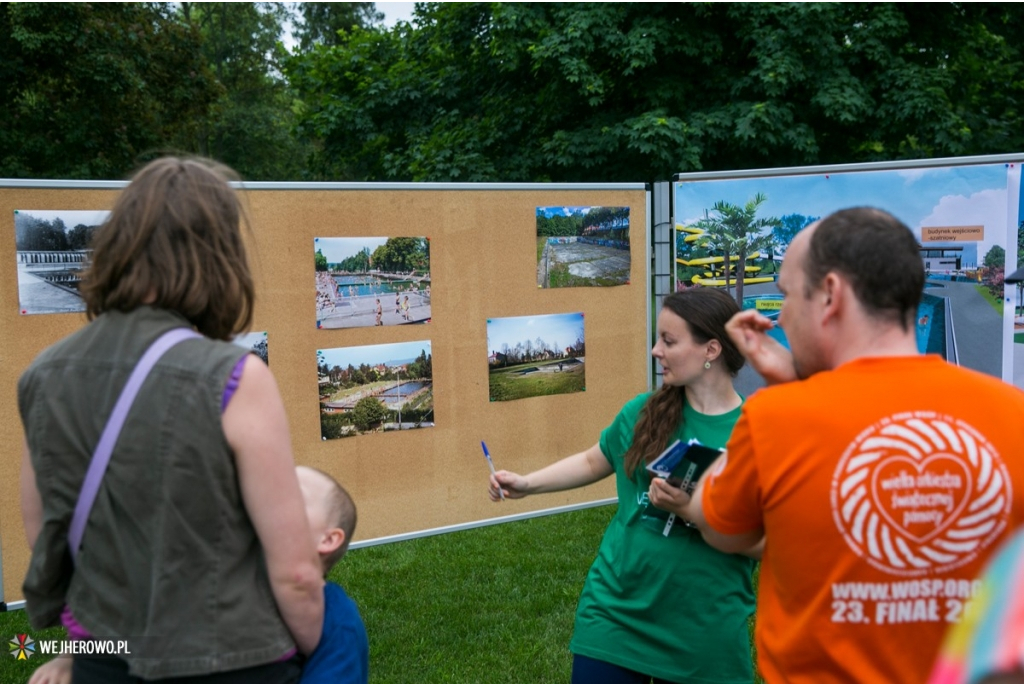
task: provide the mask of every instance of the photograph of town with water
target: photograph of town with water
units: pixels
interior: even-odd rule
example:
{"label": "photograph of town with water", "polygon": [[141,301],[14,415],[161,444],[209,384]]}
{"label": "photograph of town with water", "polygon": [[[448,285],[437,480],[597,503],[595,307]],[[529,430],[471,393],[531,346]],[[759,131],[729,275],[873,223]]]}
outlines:
{"label": "photograph of town with water", "polygon": [[358,238],[325,237],[314,239],[316,283],[316,319],[318,328],[327,329],[428,323],[431,319],[429,238],[421,237],[380,237]]}
{"label": "photograph of town with water", "polygon": [[248,350],[260,358],[263,362],[269,366],[268,334],[265,330],[240,334],[232,339],[232,343]]}
{"label": "photograph of town with water", "polygon": [[542,288],[610,286],[628,284],[630,277],[629,207],[612,207],[558,206],[536,208],[537,238],[537,285]]}
{"label": "photograph of town with water", "polygon": [[582,313],[543,315],[487,319],[489,390],[491,402],[585,391],[585,355],[584,318]]}
{"label": "photograph of town with water", "polygon": [[[880,207],[899,217],[917,235],[927,278],[917,318],[917,345],[922,352],[940,354],[949,361],[998,377],[1005,377],[1024,389],[1024,295],[1019,285],[1010,287],[1006,312],[1003,299],[1007,243],[1018,253],[1018,264],[1024,263],[1024,232],[1017,228],[1020,207],[1007,207],[1019,196],[1020,170],[1001,164],[960,167],[861,172],[677,182],[674,189],[676,204],[676,272],[678,288],[711,287],[727,289],[743,308],[756,308],[771,318],[777,317],[783,299],[775,284],[786,248],[800,229],[840,208],[867,205]],[[737,386],[746,395],[761,385],[759,377],[746,367],[739,376]],[[1012,354],[1003,354],[1008,329],[1013,328]],[[776,327],[771,333],[786,345],[784,331]]]}
{"label": "photograph of town with water", "polygon": [[434,426],[432,379],[432,358],[430,341],[411,342],[318,350],[317,355],[321,434],[324,440],[379,432],[425,428]]}
{"label": "photograph of town with water", "polygon": [[14,215],[19,301],[19,310],[23,314],[69,313],[86,311],[78,290],[82,270],[88,260],[90,241],[94,232],[109,217],[109,211],[47,210],[15,210]]}

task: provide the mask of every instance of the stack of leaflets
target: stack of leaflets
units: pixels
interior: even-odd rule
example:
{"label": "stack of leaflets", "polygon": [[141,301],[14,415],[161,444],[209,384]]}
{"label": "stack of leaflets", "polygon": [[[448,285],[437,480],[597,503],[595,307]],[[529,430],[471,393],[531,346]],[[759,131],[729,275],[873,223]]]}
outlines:
{"label": "stack of leaflets", "polygon": [[671,445],[646,467],[651,476],[663,478],[668,482],[691,495],[701,475],[716,459],[721,454],[721,450],[707,447],[692,439],[687,443],[677,440]]}

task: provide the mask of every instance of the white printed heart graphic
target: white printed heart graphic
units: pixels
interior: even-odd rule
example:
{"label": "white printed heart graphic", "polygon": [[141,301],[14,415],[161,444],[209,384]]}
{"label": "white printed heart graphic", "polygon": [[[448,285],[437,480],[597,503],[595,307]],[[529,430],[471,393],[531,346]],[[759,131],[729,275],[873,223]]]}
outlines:
{"label": "white printed heart graphic", "polygon": [[944,571],[967,563],[992,542],[1006,526],[1012,495],[1007,471],[991,444],[973,428],[958,419],[920,412],[897,415],[883,420],[859,435],[842,456],[832,479],[831,498],[835,523],[852,549],[873,565],[896,575],[916,575]]}

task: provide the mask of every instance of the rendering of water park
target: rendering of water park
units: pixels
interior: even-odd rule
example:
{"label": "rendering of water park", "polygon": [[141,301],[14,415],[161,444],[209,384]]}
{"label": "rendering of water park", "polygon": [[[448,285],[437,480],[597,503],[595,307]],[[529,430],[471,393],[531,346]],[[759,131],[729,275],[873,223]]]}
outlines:
{"label": "rendering of water park", "polygon": [[[1017,194],[1020,173],[1001,164],[902,171],[868,171],[823,175],[787,176],[678,182],[674,189],[676,205],[676,273],[678,288],[715,287],[727,289],[743,308],[754,308],[776,319],[783,300],[775,284],[786,248],[798,231],[820,218],[845,207],[870,205],[890,211],[912,229],[919,242],[926,273],[926,284],[916,319],[918,347],[923,352],[941,354],[946,360],[998,377],[1011,378],[1023,388],[1024,345],[1014,344],[1010,372],[1005,371],[1004,346],[1006,324],[1002,285],[1008,239],[1017,247],[1016,217],[1007,217],[1007,193]],[[740,372],[740,391],[752,392],[761,383],[753,372]],[[771,333],[785,344],[785,332],[777,327]]]}

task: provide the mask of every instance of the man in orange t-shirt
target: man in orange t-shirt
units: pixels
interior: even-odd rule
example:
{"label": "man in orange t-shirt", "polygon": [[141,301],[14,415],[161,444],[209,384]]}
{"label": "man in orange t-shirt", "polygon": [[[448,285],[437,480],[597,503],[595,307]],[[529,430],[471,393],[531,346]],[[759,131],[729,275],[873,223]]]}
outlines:
{"label": "man in orange t-shirt", "polygon": [[[918,353],[915,336],[916,310],[925,279],[917,243],[909,228],[884,211],[863,208],[839,211],[799,234],[789,248],[777,283],[785,298],[779,319],[792,353],[765,334],[772,322],[750,309],[730,321],[729,332],[752,364],[773,386],[749,398],[724,455],[680,512],[699,527],[710,544],[724,551],[739,551],[766,538],[758,596],[757,641],[760,670],[769,682],[925,682],[949,624],[957,622],[979,586],[976,580],[986,558],[1024,518],[1024,393],[1002,381]],[[652,503],[669,493],[663,481],[651,484]]]}

